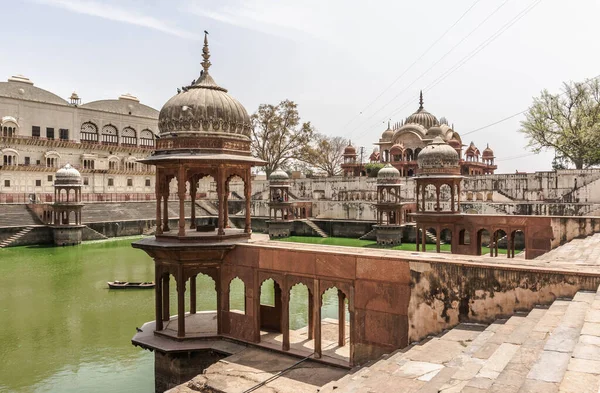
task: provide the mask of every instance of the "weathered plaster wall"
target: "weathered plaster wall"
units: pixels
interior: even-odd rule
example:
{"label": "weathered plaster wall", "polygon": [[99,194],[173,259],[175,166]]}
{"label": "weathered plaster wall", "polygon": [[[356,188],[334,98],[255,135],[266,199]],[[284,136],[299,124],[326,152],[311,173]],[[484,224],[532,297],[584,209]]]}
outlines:
{"label": "weathered plaster wall", "polygon": [[463,321],[490,323],[498,318],[511,315],[516,311],[528,311],[538,304],[549,304],[559,297],[573,297],[578,290],[596,290],[600,284],[600,275],[588,275],[535,270],[512,269],[508,267],[486,266],[428,262],[411,262],[411,289],[408,313],[409,317],[409,338],[411,342],[421,340],[429,335],[436,334]]}

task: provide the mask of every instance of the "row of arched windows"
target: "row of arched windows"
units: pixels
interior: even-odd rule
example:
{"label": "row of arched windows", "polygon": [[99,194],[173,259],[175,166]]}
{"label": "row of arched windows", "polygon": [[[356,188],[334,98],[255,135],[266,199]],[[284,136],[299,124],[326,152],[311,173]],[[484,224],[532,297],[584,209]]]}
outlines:
{"label": "row of arched windows", "polygon": [[[98,126],[91,122],[84,122],[81,127],[81,135],[80,137],[82,142],[95,143],[101,142],[102,144],[111,145],[119,145],[119,131],[114,125],[108,124],[102,127],[100,133]],[[138,146],[138,136],[137,132],[134,128],[127,126],[121,130],[120,137],[120,144],[124,146]],[[139,146],[152,147],[154,146],[154,133],[148,129],[143,129],[139,135]]]}
{"label": "row of arched windows", "polygon": [[16,135],[16,128],[11,126],[5,126],[3,127],[2,128],[2,136],[7,137],[11,137],[15,135]]}

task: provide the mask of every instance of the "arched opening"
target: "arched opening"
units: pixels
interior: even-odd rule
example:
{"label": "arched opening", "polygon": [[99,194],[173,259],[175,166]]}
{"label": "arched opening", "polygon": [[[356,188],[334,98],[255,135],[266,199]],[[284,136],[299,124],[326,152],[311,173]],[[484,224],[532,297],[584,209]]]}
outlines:
{"label": "arched opening", "polygon": [[289,305],[289,343],[291,348],[301,351],[314,350],[314,343],[313,336],[314,332],[313,313],[313,295],[309,289],[305,284],[299,283],[293,286],[290,290]]}
{"label": "arched opening", "polygon": [[90,122],[86,122],[82,124],[80,134],[80,138],[81,142],[93,143],[97,143],[98,141],[98,128],[94,123]]}
{"label": "arched opening", "polygon": [[490,256],[496,257],[500,254],[507,254],[507,249],[508,237],[505,231],[501,229],[497,229],[493,234],[492,238],[490,239],[490,243],[489,247],[490,251]]}
{"label": "arched opening", "polygon": [[127,146],[136,146],[137,144],[137,135],[136,130],[131,127],[124,127],[121,133],[121,144]]}
{"label": "arched opening", "polygon": [[281,319],[282,313],[282,291],[280,286],[274,279],[267,279],[260,285],[260,327],[261,331],[282,333]]}
{"label": "arched opening", "polygon": [[140,146],[149,147],[154,147],[155,142],[154,139],[154,133],[151,131],[147,129],[140,131]]}
{"label": "arched opening", "polygon": [[525,258],[526,242],[525,233],[521,230],[515,230],[510,234],[507,250],[507,257],[511,258],[520,257]]}
{"label": "arched opening", "polygon": [[461,229],[459,233],[459,245],[470,245],[471,243],[470,237],[470,233],[468,230],[464,229]]}
{"label": "arched opening", "polygon": [[452,230],[449,228],[443,228],[440,232],[440,251],[443,252],[451,252],[452,236]]}
{"label": "arched opening", "polygon": [[105,125],[102,129],[102,144],[111,145],[118,145],[118,132],[116,127],[112,125],[108,124],[110,125]]}
{"label": "arched opening", "polygon": [[489,252],[490,236],[490,232],[486,229],[480,229],[477,233],[477,255],[484,255],[488,253]]}
{"label": "arched opening", "polygon": [[245,286],[243,281],[238,277],[236,277],[230,281],[229,288],[229,311],[238,313],[245,314],[246,310],[246,303]]}
{"label": "arched opening", "polygon": [[426,229],[424,234],[425,236],[425,240],[424,251],[431,251],[436,252],[437,234],[437,232],[435,228],[431,227]]}
{"label": "arched opening", "polygon": [[349,302],[346,294],[334,286],[323,292],[321,300],[321,321],[319,321],[321,325],[321,347],[322,355],[347,361],[349,361],[350,335],[350,325]]}

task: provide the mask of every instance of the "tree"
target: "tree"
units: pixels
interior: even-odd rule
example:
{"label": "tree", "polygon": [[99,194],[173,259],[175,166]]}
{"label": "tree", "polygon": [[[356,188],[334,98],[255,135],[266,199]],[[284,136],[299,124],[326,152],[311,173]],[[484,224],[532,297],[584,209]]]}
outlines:
{"label": "tree", "polygon": [[556,154],[555,163],[571,162],[578,169],[600,164],[600,84],[596,78],[580,83],[563,83],[563,93],[556,95],[551,95],[546,89],[542,92],[540,97],[534,98],[533,105],[525,112],[526,119],[521,122],[521,132],[525,134],[529,141],[528,146],[536,153],[549,148],[554,149]]}
{"label": "tree", "polygon": [[264,169],[268,177],[277,167],[285,168],[291,160],[300,158],[303,148],[312,138],[314,131],[310,122],[301,123],[296,104],[289,100],[284,100],[277,105],[261,104],[256,112],[251,117],[253,128],[251,143],[252,152],[254,156],[267,162]]}
{"label": "tree", "polygon": [[345,147],[348,145],[348,140],[339,136],[330,137],[322,134],[316,133],[313,138],[313,142],[303,147],[301,160],[314,168],[326,173],[329,176],[335,176],[341,174],[341,165],[343,162],[343,155]]}

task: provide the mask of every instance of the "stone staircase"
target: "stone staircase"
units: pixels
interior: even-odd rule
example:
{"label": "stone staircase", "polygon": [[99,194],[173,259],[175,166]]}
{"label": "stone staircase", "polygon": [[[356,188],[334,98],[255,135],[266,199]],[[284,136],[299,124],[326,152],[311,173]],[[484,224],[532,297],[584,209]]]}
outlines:
{"label": "stone staircase", "polygon": [[27,226],[20,231],[10,237],[6,239],[0,243],[0,249],[3,248],[10,246],[13,243],[24,236],[31,231],[34,227],[32,226]]}
{"label": "stone staircase", "polygon": [[[429,230],[426,230],[425,233],[426,237],[434,244],[438,243],[437,242],[437,238],[436,235],[432,234]],[[445,242],[440,240],[440,244],[445,244]]]}
{"label": "stone staircase", "polygon": [[359,240],[376,240],[376,229],[371,229],[370,231],[360,237],[359,236]]}
{"label": "stone staircase", "polygon": [[205,200],[200,199],[196,201],[196,206],[200,207],[203,210],[209,215],[214,216],[218,216],[218,211],[215,205]]}
{"label": "stone staircase", "polygon": [[87,240],[103,240],[108,239],[108,237],[101,233],[93,229],[86,225],[86,226],[83,227],[83,231],[82,233],[83,237]]}
{"label": "stone staircase", "polygon": [[304,222],[317,233],[320,237],[327,238],[328,236],[327,234],[312,221],[309,219],[305,219],[307,220],[300,220]]}
{"label": "stone staircase", "polygon": [[497,321],[486,327],[480,325],[463,323],[442,334],[383,357],[379,360],[321,388],[319,393],[366,392],[374,393],[407,392],[431,393],[480,392],[509,393],[561,392],[598,393],[600,385],[600,289],[597,293],[580,291],[571,299],[556,299],[550,307],[536,307],[528,313],[518,313],[507,319]]}

